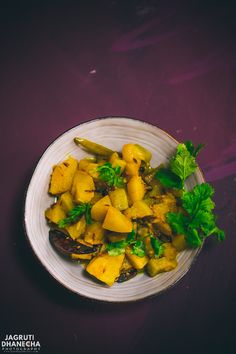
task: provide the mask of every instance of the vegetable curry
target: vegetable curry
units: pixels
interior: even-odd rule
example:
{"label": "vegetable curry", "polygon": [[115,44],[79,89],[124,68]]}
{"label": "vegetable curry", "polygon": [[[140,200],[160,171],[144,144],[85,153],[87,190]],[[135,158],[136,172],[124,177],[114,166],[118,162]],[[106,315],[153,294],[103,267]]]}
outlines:
{"label": "vegetable curry", "polygon": [[206,183],[197,186],[191,191],[185,191],[184,182],[197,168],[196,157],[202,146],[194,147],[191,141],[178,145],[176,152],[172,157],[168,166],[151,167],[150,162],[153,155],[145,148],[137,144],[128,143],[123,146],[120,152],[113,150],[82,138],[74,138],[75,144],[89,152],[90,156],[79,161],[71,156],[61,163],[53,167],[48,192],[56,201],[45,212],[45,216],[50,227],[49,240],[54,249],[62,255],[82,264],[90,276],[110,286],[117,282],[125,282],[144,270],[151,277],[172,270],[178,266],[177,257],[178,253],[189,247],[199,247],[207,236],[215,234],[220,241],[224,238],[224,232],[216,226],[213,212],[214,204],[211,198],[214,189]]}

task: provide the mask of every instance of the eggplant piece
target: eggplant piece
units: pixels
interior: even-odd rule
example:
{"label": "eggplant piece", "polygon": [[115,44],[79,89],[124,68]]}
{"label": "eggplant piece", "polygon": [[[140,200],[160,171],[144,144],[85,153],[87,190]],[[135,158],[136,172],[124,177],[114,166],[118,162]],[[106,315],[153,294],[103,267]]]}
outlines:
{"label": "eggplant piece", "polygon": [[133,268],[130,269],[122,271],[120,275],[119,276],[116,281],[119,283],[121,283],[127,281],[136,276],[138,272],[137,269]]}
{"label": "eggplant piece", "polygon": [[49,232],[49,240],[52,246],[61,254],[65,256],[69,256],[72,254],[90,254],[96,252],[98,249],[98,245],[88,246],[73,240],[67,236],[67,235],[60,231],[55,229],[51,229]]}

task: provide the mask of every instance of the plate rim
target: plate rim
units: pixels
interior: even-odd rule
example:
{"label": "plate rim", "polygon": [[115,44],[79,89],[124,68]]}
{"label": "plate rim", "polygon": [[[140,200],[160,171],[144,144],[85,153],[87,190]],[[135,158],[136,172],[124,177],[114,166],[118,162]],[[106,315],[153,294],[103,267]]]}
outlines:
{"label": "plate rim", "polygon": [[[106,303],[121,304],[136,302],[155,297],[161,295],[168,290],[175,286],[190,270],[196,261],[204,243],[198,248],[190,264],[180,276],[179,278],[165,288],[153,294],[143,295],[137,298],[128,300],[105,299],[96,298],[92,296],[86,295],[75,290],[70,287],[57,278],[43,262],[40,258],[35,251],[30,238],[27,231],[26,208],[27,198],[31,183],[36,172],[38,164],[47,152],[53,143],[62,136],[72,130],[83,125],[102,120],[113,119],[117,119],[135,121],[151,127],[157,128],[161,131],[177,144],[181,143],[176,139],[173,136],[157,125],[137,118],[126,116],[103,116],[101,117],[91,118],[87,120],[84,120],[77,124],[65,130],[53,139],[46,147],[35,163],[31,174],[25,190],[23,204],[23,229],[27,243],[32,251],[34,257],[37,261],[37,263],[43,267],[53,280],[54,280],[62,287],[74,295],[79,296],[87,300],[102,303],[100,302]],[[198,164],[198,170],[204,183],[206,181],[202,170]]]}

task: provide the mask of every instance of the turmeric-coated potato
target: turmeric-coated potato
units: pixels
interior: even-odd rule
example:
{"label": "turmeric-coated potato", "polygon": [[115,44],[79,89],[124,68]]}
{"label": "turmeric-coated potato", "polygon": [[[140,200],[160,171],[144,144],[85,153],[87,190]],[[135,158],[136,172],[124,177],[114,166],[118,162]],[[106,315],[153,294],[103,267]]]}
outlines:
{"label": "turmeric-coated potato", "polygon": [[108,195],[99,200],[92,206],[91,213],[92,219],[96,220],[97,221],[103,221],[106,215],[108,209],[111,205],[111,201]]}
{"label": "turmeric-coated potato", "polygon": [[123,254],[116,256],[111,256],[107,254],[101,254],[92,259],[86,268],[86,271],[94,277],[110,286],[112,286],[119,275],[120,271],[125,255]]}
{"label": "turmeric-coated potato", "polygon": [[54,204],[49,208],[45,211],[45,217],[51,222],[55,224],[59,223],[58,222],[66,217],[66,214],[64,210],[61,205],[58,202]]}
{"label": "turmeric-coated potato", "polygon": [[49,187],[49,192],[53,195],[58,195],[69,190],[70,190],[74,176],[78,164],[77,160],[72,157],[69,157],[68,159],[64,161],[60,164],[53,167],[53,173],[52,171]]}
{"label": "turmeric-coated potato", "polygon": [[94,193],[95,187],[93,179],[89,174],[83,171],[79,170],[76,170],[72,185],[71,192],[74,198],[75,202],[80,203],[78,202],[86,203],[90,202],[93,197],[94,197]]}
{"label": "turmeric-coated potato", "polygon": [[128,195],[132,203],[142,200],[144,196],[145,192],[145,186],[143,181],[141,177],[139,176],[133,176],[129,181],[127,185]]}
{"label": "turmeric-coated potato", "polygon": [[166,257],[161,257],[163,258],[151,258],[148,262],[147,266],[147,270],[148,274],[152,277],[157,275],[158,273],[171,271],[172,270],[177,267],[177,263],[176,259],[172,260],[171,260]]}
{"label": "turmeric-coated potato", "polygon": [[108,209],[105,219],[103,223],[103,227],[104,229],[116,232],[123,233],[128,233],[132,231],[132,222],[124,215],[117,209],[111,206]]}

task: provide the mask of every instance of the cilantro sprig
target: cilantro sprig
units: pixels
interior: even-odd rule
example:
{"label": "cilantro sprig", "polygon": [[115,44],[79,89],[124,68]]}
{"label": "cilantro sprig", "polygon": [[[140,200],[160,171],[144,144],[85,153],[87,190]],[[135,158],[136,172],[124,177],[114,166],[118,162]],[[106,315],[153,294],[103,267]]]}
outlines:
{"label": "cilantro sprig", "polygon": [[196,171],[197,165],[196,158],[199,152],[203,148],[203,144],[200,144],[195,148],[193,143],[191,141],[187,141],[178,145],[176,152],[172,157],[168,168],[163,168],[159,169],[155,175],[155,178],[159,180],[162,185],[167,188],[183,189],[185,180],[192,174]]}
{"label": "cilantro sprig", "polygon": [[196,185],[193,190],[188,192],[186,191],[181,198],[182,202],[182,207],[186,210],[186,215],[182,213],[176,213],[170,212],[166,214],[167,220],[174,232],[178,234],[184,234],[186,241],[189,246],[194,248],[202,245],[203,240],[211,235],[216,235],[218,241],[223,241],[225,237],[225,232],[217,227],[216,222],[216,217],[213,211],[215,205],[212,199],[214,192],[213,188],[207,183],[203,183],[200,185]]}
{"label": "cilantro sprig", "polygon": [[108,186],[113,187],[111,186],[120,187],[124,186],[124,180],[122,176],[121,175],[121,167],[119,166],[113,168],[111,164],[111,163],[108,162],[98,167],[97,170],[99,174],[99,179],[100,179],[108,184]]}
{"label": "cilantro sprig", "polygon": [[161,242],[156,238],[152,235],[150,237],[150,241],[153,249],[154,251],[155,258],[158,258],[163,255],[164,251],[164,247],[163,247]]}
{"label": "cilantro sprig", "polygon": [[[145,244],[143,239],[139,239],[136,234],[134,230],[132,230],[132,232],[128,234],[127,238],[125,240],[109,243],[106,248],[108,252],[109,255],[114,256],[120,255],[125,253],[125,250],[127,246],[131,246],[131,253],[136,255],[141,258],[145,256],[146,252]],[[161,242],[158,240],[152,235],[148,235],[147,237],[151,236],[150,237],[151,244],[154,251],[155,257],[158,258],[163,254],[164,250]]]}
{"label": "cilantro sprig", "polygon": [[59,221],[58,224],[59,228],[64,228],[69,225],[74,223],[83,215],[85,215],[85,219],[87,224],[91,224],[92,223],[91,214],[91,204],[89,203],[82,203],[75,206],[75,207],[68,212],[68,217],[65,218]]}

